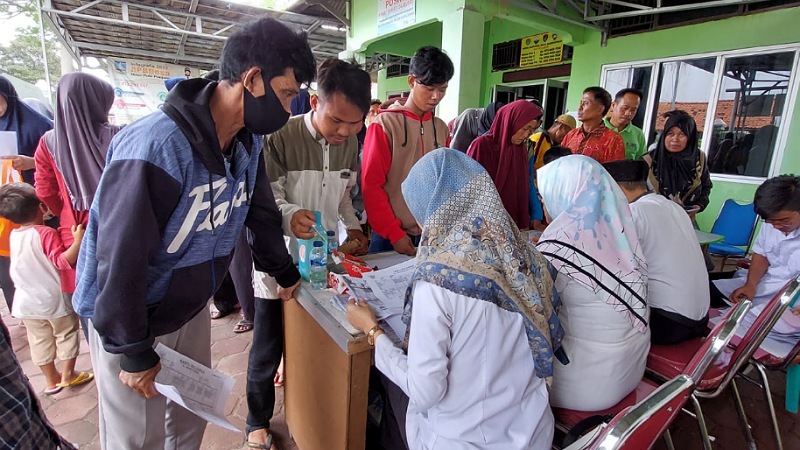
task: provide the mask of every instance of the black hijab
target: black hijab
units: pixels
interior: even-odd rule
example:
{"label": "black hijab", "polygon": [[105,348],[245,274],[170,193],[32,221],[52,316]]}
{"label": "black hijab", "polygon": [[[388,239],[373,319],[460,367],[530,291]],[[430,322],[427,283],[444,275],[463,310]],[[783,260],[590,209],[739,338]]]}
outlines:
{"label": "black hijab", "polygon": [[492,102],[487,106],[481,114],[478,121],[477,132],[477,136],[481,136],[487,133],[491,128],[493,122],[496,116],[498,111],[504,104],[500,102]]}
{"label": "black hijab", "polygon": [[[659,193],[669,198],[682,198],[689,190],[695,181],[697,167],[699,163],[700,151],[697,145],[697,132],[695,120],[687,113],[680,110],[670,115],[659,138],[657,148],[651,152],[653,173],[659,184]],[[686,148],[680,152],[673,153],[667,150],[665,142],[668,131],[674,127],[678,127],[688,138]]]}
{"label": "black hijab", "polygon": [[[6,111],[0,118],[0,131],[12,131],[17,133],[18,154],[26,156],[33,157],[40,139],[45,132],[53,128],[52,122],[22,101],[14,87],[7,78],[0,76],[0,93],[5,99],[8,105]],[[23,172],[23,179],[29,183],[33,184],[33,170]]]}

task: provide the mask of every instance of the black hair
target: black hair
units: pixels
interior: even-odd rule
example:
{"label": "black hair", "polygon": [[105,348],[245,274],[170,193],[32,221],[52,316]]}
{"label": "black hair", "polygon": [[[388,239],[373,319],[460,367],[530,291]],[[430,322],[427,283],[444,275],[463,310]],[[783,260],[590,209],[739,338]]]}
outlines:
{"label": "black hair", "polygon": [[640,101],[643,99],[643,95],[641,91],[637,89],[631,88],[626,88],[617,92],[614,98],[614,102],[618,101],[624,97],[625,95],[630,94],[636,95],[639,99]]}
{"label": "black hair", "polygon": [[543,165],[546,165],[553,161],[562,157],[568,156],[573,154],[569,148],[563,146],[557,145],[547,150],[542,157]]}
{"label": "black hair", "polygon": [[617,184],[622,187],[628,190],[633,191],[639,189],[648,190],[648,186],[646,181],[618,181]]}
{"label": "black hair", "polygon": [[591,93],[595,100],[601,103],[604,107],[602,114],[602,116],[605,116],[610,108],[612,102],[611,95],[604,88],[597,86],[592,86],[594,87],[589,87],[584,90],[582,94]]}
{"label": "black hair", "polygon": [[409,74],[415,76],[420,83],[428,86],[441,85],[449,81],[454,76],[454,66],[451,60],[441,49],[431,46],[424,46],[417,50],[411,60],[409,70]]}
{"label": "black hair", "polygon": [[36,218],[41,202],[37,196],[34,188],[30,184],[17,182],[4,185],[0,188],[0,216],[16,224],[22,225],[30,223]]}
{"label": "black hair", "polygon": [[253,67],[259,67],[267,80],[283,74],[288,69],[293,69],[296,80],[301,84],[308,84],[314,79],[316,71],[316,63],[304,32],[299,32],[272,18],[264,17],[240,26],[225,42],[220,59],[220,79],[235,83],[240,81],[243,73]]}
{"label": "black hair", "polygon": [[370,107],[376,105],[380,105],[383,103],[380,99],[374,98],[375,99],[371,99],[370,103]]}
{"label": "black hair", "polygon": [[319,97],[327,99],[331,95],[336,92],[343,94],[348,101],[357,107],[365,114],[369,112],[371,99],[371,76],[354,61],[344,61],[333,57],[323,62],[317,73],[317,92]]}
{"label": "black hair", "polygon": [[800,177],[793,175],[782,175],[767,180],[757,188],[754,198],[754,207],[756,212],[762,219],[766,220],[782,211],[789,211],[800,212]]}
{"label": "black hair", "polygon": [[201,77],[204,79],[215,81],[219,81],[220,74],[220,70],[218,69],[213,69]]}

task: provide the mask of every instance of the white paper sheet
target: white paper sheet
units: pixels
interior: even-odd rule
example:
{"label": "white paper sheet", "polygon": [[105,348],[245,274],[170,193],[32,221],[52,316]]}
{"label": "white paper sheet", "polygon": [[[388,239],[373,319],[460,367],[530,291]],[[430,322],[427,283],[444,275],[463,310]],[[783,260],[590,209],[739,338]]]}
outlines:
{"label": "white paper sheet", "polygon": [[382,319],[398,313],[402,312],[402,302],[399,307],[392,307],[390,302],[387,303],[387,299],[381,297],[374,291],[369,283],[363,278],[358,278],[347,276],[343,278],[349,290],[350,297],[366,302],[372,309],[378,319]]}
{"label": "white paper sheet", "polygon": [[235,382],[233,378],[211,369],[159,343],[155,350],[161,358],[161,370],[156,377],[156,390],[170,400],[175,402],[209,422],[232,431],[240,431],[226,419],[224,411],[226,401],[229,397]]}
{"label": "white paper sheet", "polygon": [[416,265],[416,261],[412,259],[399,264],[376,271],[364,273],[362,276],[373,292],[383,303],[386,308],[396,314],[402,312],[406,294],[411,281]]}
{"label": "white paper sheet", "polygon": [[18,155],[17,138],[16,132],[12,131],[0,131],[0,156],[11,156]]}

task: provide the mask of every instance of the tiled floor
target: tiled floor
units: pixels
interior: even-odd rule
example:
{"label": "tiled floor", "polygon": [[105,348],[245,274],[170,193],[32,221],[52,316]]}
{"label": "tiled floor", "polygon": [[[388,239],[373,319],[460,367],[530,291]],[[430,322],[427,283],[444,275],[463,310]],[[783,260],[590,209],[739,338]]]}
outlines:
{"label": "tiled floor", "polygon": [[[82,448],[99,449],[97,423],[98,407],[95,387],[92,383],[79,388],[66,389],[55,396],[40,396],[44,410],[59,432]],[[233,334],[233,326],[239,316],[233,315],[223,319],[212,321],[212,358],[214,368],[235,377],[236,382],[233,393],[226,406],[226,413],[233,424],[243,429],[247,412],[245,397],[245,378],[248,352],[253,333]],[[715,450],[739,450],[747,447],[744,440],[730,395],[725,395],[703,403],[710,431],[716,438]],[[758,389],[748,383],[740,383],[741,391],[760,449],[774,449],[764,398]],[[787,413],[783,408],[785,385],[785,374],[771,373],[773,396],[778,412],[785,450],[800,450],[800,423],[795,415]],[[24,328],[18,326],[19,320],[10,318],[4,305],[0,312],[10,331],[14,349],[36,392],[44,390],[44,377],[31,362]],[[243,433],[238,434],[210,425],[206,431],[202,449],[222,450],[243,448]],[[677,449],[682,450],[700,449],[697,428],[692,419],[683,415],[673,427],[672,433]],[[273,427],[279,449],[290,450],[297,449],[288,433],[283,414],[283,390],[279,388]],[[87,345],[83,341],[77,364],[78,370],[90,370],[91,366]],[[655,447],[660,450],[666,448],[662,443]]]}

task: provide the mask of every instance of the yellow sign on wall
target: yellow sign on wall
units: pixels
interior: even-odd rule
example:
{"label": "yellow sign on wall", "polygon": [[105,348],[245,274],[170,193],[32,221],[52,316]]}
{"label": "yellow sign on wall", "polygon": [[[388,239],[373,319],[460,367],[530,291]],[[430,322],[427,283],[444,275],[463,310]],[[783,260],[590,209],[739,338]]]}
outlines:
{"label": "yellow sign on wall", "polygon": [[536,67],[561,62],[563,57],[563,44],[561,36],[556,33],[546,32],[522,38],[520,58],[520,68],[527,68]]}

